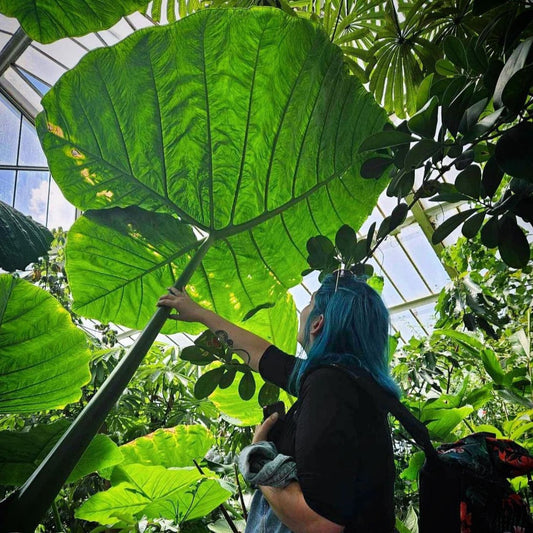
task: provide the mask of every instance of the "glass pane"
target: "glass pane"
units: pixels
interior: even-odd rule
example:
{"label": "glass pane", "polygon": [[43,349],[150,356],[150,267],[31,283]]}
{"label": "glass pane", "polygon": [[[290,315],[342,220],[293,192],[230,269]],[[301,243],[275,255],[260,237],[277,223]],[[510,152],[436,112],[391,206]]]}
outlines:
{"label": "glass pane", "polygon": [[442,264],[431,246],[425,236],[417,225],[413,225],[403,229],[399,237],[402,243],[433,292],[438,292],[449,282],[449,278]]}
{"label": "glass pane", "polygon": [[18,141],[20,126],[21,114],[0,94],[0,164],[16,164]]}
{"label": "glass pane", "polygon": [[75,207],[65,199],[61,191],[55,182],[51,179],[50,190],[50,194],[47,226],[50,228],[56,228],[61,227],[65,230],[70,228],[75,219]]}
{"label": "glass pane", "polygon": [[13,205],[13,201],[15,180],[15,171],[0,170],[0,200],[10,205]]}
{"label": "glass pane", "polygon": [[25,171],[19,171],[18,175],[15,199],[15,208],[30,216],[35,220],[42,224],[46,224],[46,216],[48,203],[49,189],[49,172]]}
{"label": "glass pane", "polygon": [[413,337],[417,337],[424,336],[426,334],[414,317],[410,311],[406,311],[401,313],[395,314],[391,316],[391,322],[396,330],[400,331],[403,338],[406,342]]}
{"label": "glass pane", "polygon": [[390,273],[401,295],[408,301],[427,296],[430,292],[406,255],[394,238],[389,238],[378,248],[382,251],[384,259],[382,262],[383,269]]}
{"label": "glass pane", "polygon": [[22,166],[28,165],[29,166],[36,166],[47,167],[47,161],[40,144],[35,128],[25,119],[23,119],[20,148],[19,159],[19,165]]}

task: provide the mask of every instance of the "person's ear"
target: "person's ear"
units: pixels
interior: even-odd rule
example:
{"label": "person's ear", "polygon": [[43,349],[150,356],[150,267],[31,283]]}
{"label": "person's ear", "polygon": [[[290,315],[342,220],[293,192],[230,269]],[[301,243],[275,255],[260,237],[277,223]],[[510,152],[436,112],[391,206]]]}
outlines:
{"label": "person's ear", "polygon": [[315,336],[319,334],[321,331],[323,327],[324,323],[324,315],[321,314],[311,322],[310,334]]}

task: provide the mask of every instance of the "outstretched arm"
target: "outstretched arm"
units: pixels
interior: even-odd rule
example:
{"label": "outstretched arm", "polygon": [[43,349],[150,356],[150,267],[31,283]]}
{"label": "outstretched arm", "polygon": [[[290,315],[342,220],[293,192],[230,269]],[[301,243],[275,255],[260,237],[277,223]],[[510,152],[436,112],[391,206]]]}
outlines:
{"label": "outstretched arm", "polygon": [[176,310],[178,314],[171,314],[169,317],[188,322],[198,322],[203,324],[218,336],[223,337],[232,347],[236,354],[240,356],[254,371],[258,371],[259,362],[263,354],[271,343],[260,337],[236,325],[213,312],[204,308],[192,300],[185,291],[181,291],[175,288],[169,288],[169,293],[162,296],[156,305],[170,307]]}

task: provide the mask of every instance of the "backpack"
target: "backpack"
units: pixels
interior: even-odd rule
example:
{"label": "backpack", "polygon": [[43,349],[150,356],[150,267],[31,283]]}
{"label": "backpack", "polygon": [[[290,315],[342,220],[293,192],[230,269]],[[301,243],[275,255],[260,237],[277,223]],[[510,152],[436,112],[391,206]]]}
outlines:
{"label": "backpack", "polygon": [[533,533],[533,522],[528,504],[512,487],[507,479],[528,474],[530,488],[533,492],[530,473],[533,469],[533,458],[526,449],[507,439],[497,439],[494,434],[485,432],[472,434],[454,443],[447,443],[435,449],[430,440],[427,428],[397,399],[386,391],[363,369],[354,370],[334,364],[333,366],[347,373],[356,381],[358,386],[374,398],[379,406],[396,418],[424,452],[426,457],[420,473],[419,492],[420,500],[419,533]]}

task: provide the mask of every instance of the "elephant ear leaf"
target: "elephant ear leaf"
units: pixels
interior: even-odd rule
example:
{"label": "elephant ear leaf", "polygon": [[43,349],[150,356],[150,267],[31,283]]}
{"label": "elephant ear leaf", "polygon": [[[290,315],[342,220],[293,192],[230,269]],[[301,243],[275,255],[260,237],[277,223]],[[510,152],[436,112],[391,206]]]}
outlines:
{"label": "elephant ear leaf", "polygon": [[[20,486],[25,482],[70,425],[66,420],[58,420],[52,423],[35,426],[26,432],[0,431],[0,484],[5,485]],[[73,482],[92,472],[115,465],[121,462],[123,457],[117,445],[106,435],[100,434],[94,438],[69,477],[67,482]]]}
{"label": "elephant ear leaf", "polygon": [[30,413],[48,409],[61,408],[70,403],[79,400],[81,393],[80,388],[91,379],[88,365],[90,357],[85,334],[73,325],[69,314],[50,294],[26,281],[5,274],[0,276],[0,354],[0,413]]}
{"label": "elephant ear leaf", "polygon": [[147,6],[149,2],[145,0],[89,0],[0,0],[0,12],[8,16],[17,18],[21,26],[31,39],[46,44],[65,37],[73,37],[85,35],[89,33],[106,29],[114,25],[121,18]]}
{"label": "elephant ear leaf", "polygon": [[0,241],[0,268],[10,272],[19,269],[23,269],[30,263],[36,260],[47,252],[53,239],[52,233],[45,227],[1,201],[0,202],[0,233],[3,237]]}
{"label": "elephant ear leaf", "polygon": [[[92,51],[43,98],[44,111],[37,119],[38,131],[55,179],[68,200],[88,213],[72,227],[67,244],[67,269],[77,311],[86,316],[142,329],[151,315],[161,288],[172,284],[192,258],[199,243],[194,241],[197,230],[208,235],[210,247],[190,280],[189,293],[194,299],[237,323],[247,311],[267,302],[276,302],[275,308],[262,310],[245,323],[248,328],[270,315],[294,325],[293,303],[285,297],[287,289],[299,283],[306,264],[306,241],[315,234],[331,237],[344,222],[358,229],[370,212],[386,182],[361,180],[358,172],[365,157],[357,152],[363,139],[382,129],[387,117],[357,80],[346,73],[342,53],[319,27],[275,8],[204,10],[172,24],[137,32],[114,47]],[[264,328],[268,339],[282,321]],[[179,323],[177,327],[193,332],[194,325]]]}

